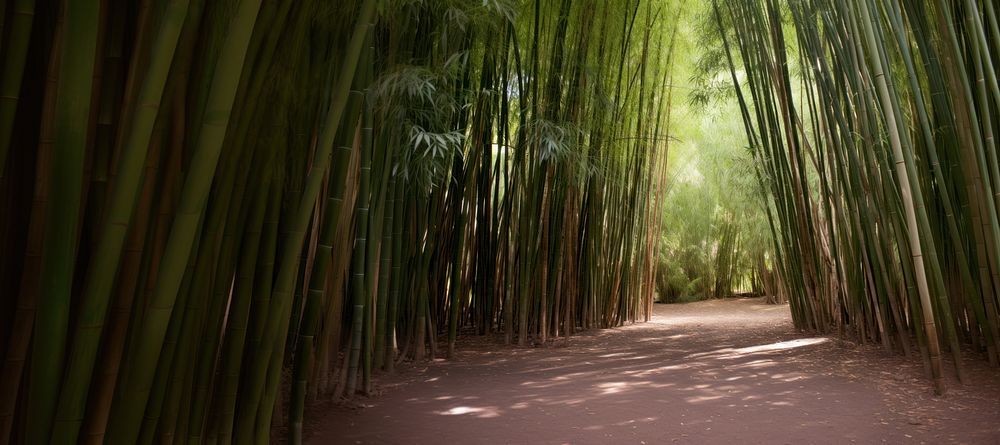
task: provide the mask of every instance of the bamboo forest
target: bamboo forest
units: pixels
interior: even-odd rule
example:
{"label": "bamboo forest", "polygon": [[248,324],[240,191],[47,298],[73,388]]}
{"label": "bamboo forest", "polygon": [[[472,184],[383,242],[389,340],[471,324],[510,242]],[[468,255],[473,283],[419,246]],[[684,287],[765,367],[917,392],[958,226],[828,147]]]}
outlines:
{"label": "bamboo forest", "polygon": [[1000,443],[1000,3],[983,0],[3,0],[0,14],[0,444],[314,444]]}

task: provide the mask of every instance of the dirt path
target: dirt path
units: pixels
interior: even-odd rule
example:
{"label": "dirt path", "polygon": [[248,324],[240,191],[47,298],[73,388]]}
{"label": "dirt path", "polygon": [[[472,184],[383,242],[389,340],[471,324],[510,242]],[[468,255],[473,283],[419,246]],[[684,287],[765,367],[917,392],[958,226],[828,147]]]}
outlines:
{"label": "dirt path", "polygon": [[816,443],[953,443],[1000,444],[1000,373],[975,360],[967,363],[974,390],[954,386],[945,398],[933,397],[918,361],[886,356],[878,348],[844,345],[835,340],[798,334],[792,329],[786,306],[765,306],[755,298],[676,305],[657,305],[652,322],[612,330],[594,331],[546,348],[518,349],[480,343],[465,343],[457,360],[401,368],[397,375],[380,377],[382,395],[360,400],[361,408],[328,408],[312,427],[311,444],[517,444]]}

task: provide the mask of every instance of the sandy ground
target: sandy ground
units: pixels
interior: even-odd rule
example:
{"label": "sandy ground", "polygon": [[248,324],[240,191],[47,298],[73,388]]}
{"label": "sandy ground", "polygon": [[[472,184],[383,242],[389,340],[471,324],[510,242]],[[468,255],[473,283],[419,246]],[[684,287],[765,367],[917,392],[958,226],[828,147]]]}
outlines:
{"label": "sandy ground", "polygon": [[403,365],[396,374],[379,376],[378,395],[343,405],[313,409],[308,442],[314,444],[652,444],[675,443],[739,444],[946,443],[1000,444],[1000,373],[978,358],[966,360],[971,384],[962,388],[952,380],[946,397],[934,397],[919,360],[885,355],[881,349],[796,333],[790,322],[787,306],[769,306],[756,299],[710,301],[683,305],[657,305],[652,321],[612,330],[592,331],[543,348],[521,349],[496,345],[495,340],[469,336],[455,360]]}

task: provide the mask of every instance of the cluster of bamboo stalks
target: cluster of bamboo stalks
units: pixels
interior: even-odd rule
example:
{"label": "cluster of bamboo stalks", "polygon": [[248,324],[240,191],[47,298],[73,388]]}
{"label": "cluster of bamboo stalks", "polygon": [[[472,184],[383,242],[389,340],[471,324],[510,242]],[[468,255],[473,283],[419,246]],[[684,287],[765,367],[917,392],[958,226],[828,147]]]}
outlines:
{"label": "cluster of bamboo stalks", "polygon": [[0,443],[267,443],[272,425],[288,423],[291,441],[300,442],[305,401],[371,390],[373,368],[390,370],[398,360],[427,358],[444,342],[451,356],[459,333],[498,334],[522,346],[589,328],[613,326],[650,316],[666,161],[672,8],[647,2],[595,0],[474,1],[76,0],[15,0],[0,8],[0,176],[0,358]]}
{"label": "cluster of bamboo stalks", "polygon": [[938,392],[943,392],[941,348],[950,351],[958,380],[963,381],[962,349],[985,353],[991,365],[997,365],[1000,270],[1000,229],[996,197],[1000,187],[996,134],[1000,129],[1000,95],[994,66],[1000,61],[1000,34],[995,2],[971,0],[857,0],[845,1],[817,0],[763,1],[715,0],[713,13],[725,47],[761,185],[772,197],[768,210],[777,262],[780,291],[790,299],[795,322],[800,328],[849,332],[862,341],[881,342],[886,349],[910,353],[914,337]]}

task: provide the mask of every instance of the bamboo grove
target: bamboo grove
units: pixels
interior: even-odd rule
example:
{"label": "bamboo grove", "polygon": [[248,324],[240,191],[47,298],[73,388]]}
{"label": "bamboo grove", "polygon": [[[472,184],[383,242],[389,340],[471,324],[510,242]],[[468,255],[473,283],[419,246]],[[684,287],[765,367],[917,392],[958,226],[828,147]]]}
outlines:
{"label": "bamboo grove", "polygon": [[938,392],[944,392],[943,368],[952,367],[961,383],[963,349],[977,356],[983,352],[992,365],[997,366],[1000,267],[1000,229],[996,197],[1000,187],[996,138],[1000,97],[995,67],[1000,60],[1000,35],[996,5],[991,1],[814,0],[766,1],[715,0],[711,15],[717,37],[725,49],[723,62],[737,92],[759,182],[771,197],[768,209],[781,291],[790,299],[795,323],[799,328],[823,331],[834,330],[910,355],[914,338]]}
{"label": "bamboo grove", "polygon": [[392,370],[397,362],[454,355],[459,335],[491,335],[517,345],[542,344],[580,329],[605,328],[648,318],[652,303],[669,120],[672,6],[639,1],[265,0],[15,0],[0,8],[2,73],[0,107],[0,252],[0,443],[267,443],[275,426],[287,426],[290,441],[299,443],[307,402],[371,392],[373,370]]}

